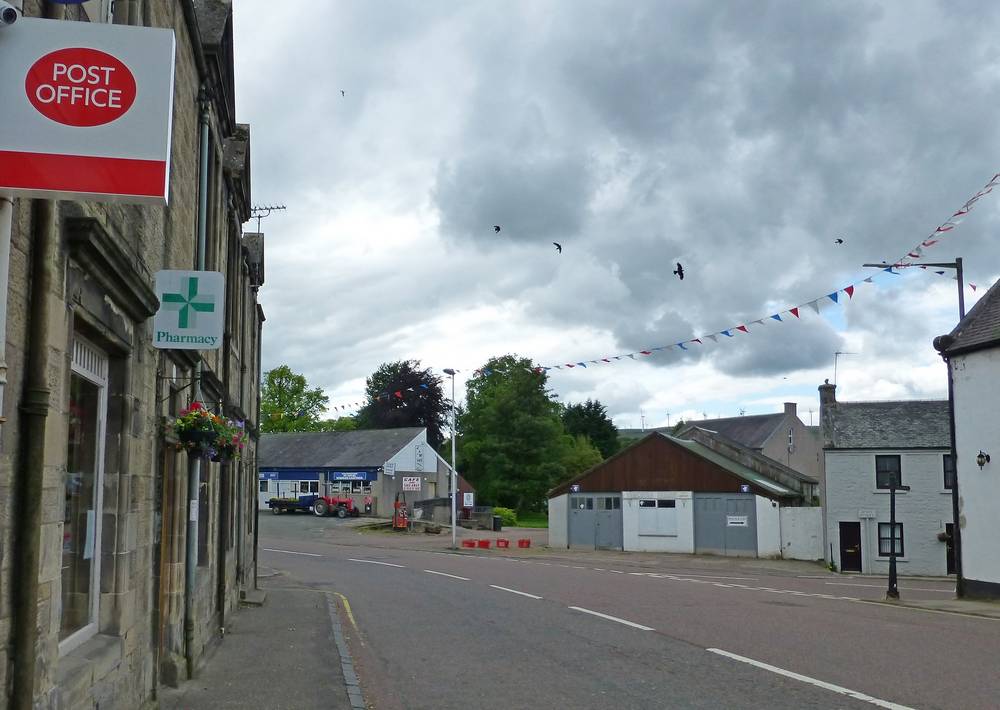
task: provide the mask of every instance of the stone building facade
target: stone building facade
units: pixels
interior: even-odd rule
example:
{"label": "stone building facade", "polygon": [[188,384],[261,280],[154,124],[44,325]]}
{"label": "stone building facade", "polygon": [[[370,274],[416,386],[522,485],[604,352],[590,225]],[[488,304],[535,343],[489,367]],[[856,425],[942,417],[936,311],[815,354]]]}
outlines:
{"label": "stone building facade", "polygon": [[[138,708],[155,706],[158,687],[188,678],[225,631],[226,617],[255,583],[256,455],[262,313],[256,298],[264,277],[261,237],[245,238],[241,226],[250,218],[250,128],[235,121],[231,0],[92,0],[77,6],[24,0],[24,14],[62,21],[111,22],[173,29],[176,43],[169,207],[14,199],[7,302],[0,432],[0,708]],[[164,269],[196,269],[200,220],[205,222],[205,269],[224,273],[226,284],[224,344],[218,351],[163,350],[152,347],[152,317],[158,307],[153,274]],[[198,471],[193,458],[177,448],[165,424],[192,401],[193,381],[199,362],[204,406],[244,423],[250,436],[242,458],[228,463],[201,462],[196,500],[188,501],[188,479]],[[196,516],[198,534],[190,594],[185,594],[187,523]],[[207,125],[207,181],[201,182],[202,126]],[[207,195],[206,209],[199,215],[200,191]]]}

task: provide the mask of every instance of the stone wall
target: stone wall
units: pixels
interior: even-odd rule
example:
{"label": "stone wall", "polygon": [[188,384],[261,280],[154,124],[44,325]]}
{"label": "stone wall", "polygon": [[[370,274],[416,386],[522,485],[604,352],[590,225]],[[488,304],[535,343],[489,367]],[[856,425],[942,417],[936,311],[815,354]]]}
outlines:
{"label": "stone wall", "polygon": [[[197,14],[191,1],[149,0],[136,4],[135,22],[174,29],[177,42],[169,208],[59,202],[56,220],[57,255],[50,294],[52,316],[48,324],[49,396],[40,530],[23,529],[13,508],[18,467],[23,463],[21,404],[31,323],[32,251],[37,239],[32,201],[15,200],[8,303],[6,421],[0,432],[0,707],[11,701],[12,587],[15,583],[10,551],[23,539],[40,534],[39,590],[35,601],[40,632],[36,647],[35,704],[41,708],[138,708],[153,701],[160,683],[175,683],[186,676],[185,651],[200,661],[206,648],[220,639],[225,617],[237,604],[240,588],[253,583],[256,468],[255,434],[242,462],[204,464],[204,548],[197,571],[194,643],[187,650],[184,638],[184,590],[188,459],[165,435],[164,423],[190,402],[196,352],[159,351],[151,347],[151,314],[157,307],[152,278],[157,270],[195,268],[198,181],[199,93],[202,83],[228,81],[224,67],[216,77],[212,62],[200,70],[189,21]],[[249,214],[249,175],[223,162],[225,142],[237,133],[232,108],[215,97],[210,103],[210,203],[208,268],[225,271],[230,297],[224,350],[203,355],[208,406],[241,420],[255,433],[259,373],[257,300],[242,257],[241,226]],[[107,357],[102,503],[94,515],[101,531],[90,563],[100,567],[93,632],[61,640],[69,420],[73,414],[69,392],[75,344],[86,340]],[[38,3],[25,3],[27,14],[39,14]]]}

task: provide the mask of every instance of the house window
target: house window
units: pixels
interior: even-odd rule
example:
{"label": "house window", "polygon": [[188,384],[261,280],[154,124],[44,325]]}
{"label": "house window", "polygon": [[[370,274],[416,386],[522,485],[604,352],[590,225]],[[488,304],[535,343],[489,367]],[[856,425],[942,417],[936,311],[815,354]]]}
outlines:
{"label": "house window", "polygon": [[266,480],[260,480],[259,483],[259,492],[266,493],[268,490],[268,481]]}
{"label": "house window", "polygon": [[879,489],[890,489],[890,482],[894,479],[897,488],[902,485],[900,455],[875,455],[876,481],[876,487]]}
{"label": "house window", "polygon": [[61,565],[61,614],[59,640],[72,647],[96,633],[98,613],[98,585],[100,573],[102,491],[104,474],[104,446],[107,412],[108,359],[104,354],[82,339],[75,337],[70,382],[67,457]]}
{"label": "house window", "polygon": [[794,449],[794,430],[790,427],[788,430],[788,451],[793,453]]}
{"label": "house window", "polygon": [[955,469],[954,460],[951,454],[943,454],[943,475],[944,487],[946,490],[950,490],[954,488],[955,480]]}
{"label": "house window", "polygon": [[894,538],[896,556],[900,557],[904,555],[904,548],[903,527],[902,523],[895,523],[895,535],[890,536],[890,523],[878,523],[879,547],[879,557],[889,557],[891,553],[892,538]]}

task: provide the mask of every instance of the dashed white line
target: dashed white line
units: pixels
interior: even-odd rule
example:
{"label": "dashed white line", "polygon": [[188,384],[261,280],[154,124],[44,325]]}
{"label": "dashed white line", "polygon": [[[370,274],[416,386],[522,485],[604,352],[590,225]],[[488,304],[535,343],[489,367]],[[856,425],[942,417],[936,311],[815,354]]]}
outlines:
{"label": "dashed white line", "polygon": [[348,558],[348,561],[352,561],[361,563],[365,563],[378,565],[387,566],[398,568],[405,568],[405,566],[397,564],[377,561],[373,560],[358,559],[352,558]]}
{"label": "dashed white line", "polygon": [[426,569],[422,571],[432,574],[437,575],[465,581],[471,581],[469,578],[437,571],[429,570]]}
{"label": "dashed white line", "polygon": [[543,598],[540,596],[524,592],[508,588],[497,585],[490,584],[489,586],[496,589],[516,594],[538,600]]}
{"label": "dashed white line", "polygon": [[707,651],[716,654],[744,663],[836,693],[881,707],[893,710],[913,710],[913,708],[877,698],[846,688],[780,668],[766,663],[715,648],[708,648]]}
{"label": "dashed white line", "polygon": [[574,606],[571,606],[567,608],[574,610],[626,625],[646,631],[654,631],[655,629],[630,621],[583,608]]}
{"label": "dashed white line", "polygon": [[313,553],[299,552],[280,549],[266,548],[262,548],[263,550],[268,551],[281,553],[297,555],[318,557],[322,557],[322,555]]}

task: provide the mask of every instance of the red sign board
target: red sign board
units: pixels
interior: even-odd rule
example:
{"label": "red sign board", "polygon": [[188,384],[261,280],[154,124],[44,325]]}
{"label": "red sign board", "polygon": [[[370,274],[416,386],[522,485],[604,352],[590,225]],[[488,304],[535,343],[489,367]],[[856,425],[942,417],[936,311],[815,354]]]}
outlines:
{"label": "red sign board", "polygon": [[97,126],[112,122],[126,113],[133,105],[136,95],[136,84],[134,76],[125,64],[110,54],[91,48],[65,48],[50,53],[37,60],[28,71],[25,81],[25,91],[29,102],[45,117],[62,124],[77,127]]}

